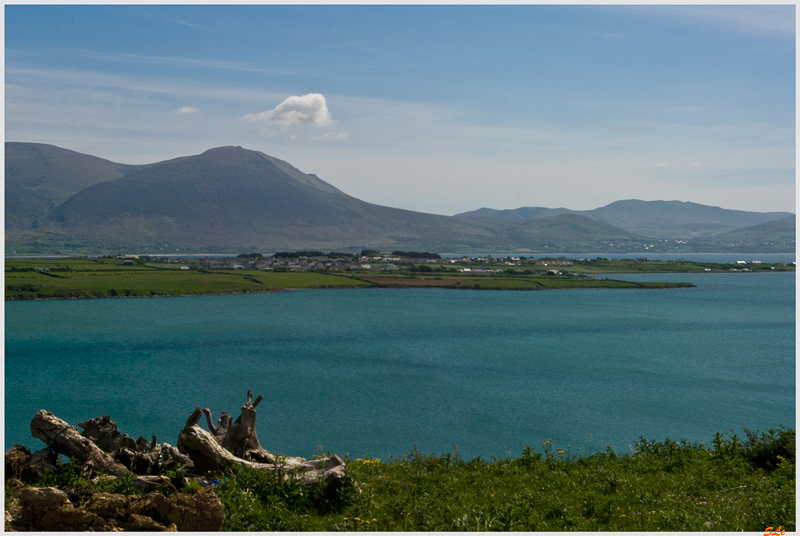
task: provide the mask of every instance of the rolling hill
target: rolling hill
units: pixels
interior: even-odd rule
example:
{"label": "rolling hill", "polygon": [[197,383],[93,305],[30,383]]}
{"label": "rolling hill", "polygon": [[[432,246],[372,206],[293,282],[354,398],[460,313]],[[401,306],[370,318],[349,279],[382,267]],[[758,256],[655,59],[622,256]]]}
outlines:
{"label": "rolling hill", "polygon": [[193,249],[255,248],[261,250],[319,248],[363,248],[383,246],[397,248],[447,248],[461,243],[483,247],[492,246],[506,227],[500,222],[494,225],[373,205],[347,195],[313,175],[304,174],[287,163],[260,153],[236,147],[221,147],[196,155],[150,165],[119,178],[98,182],[81,190],[41,218],[40,229],[50,233],[104,243],[131,246],[164,246]]}
{"label": "rolling hill", "polygon": [[783,249],[790,251],[795,249],[796,226],[796,217],[793,215],[761,224],[735,230],[698,240],[697,246],[701,247],[705,240],[707,249],[713,249],[719,251],[758,252]]}
{"label": "rolling hill", "polygon": [[46,144],[5,142],[5,201],[6,229],[29,228],[39,219],[46,217],[54,208],[82,190],[97,183],[122,177],[143,167],[120,164]]}
{"label": "rolling hill", "polygon": [[487,218],[505,221],[525,221],[552,216],[558,214],[571,214],[584,216],[611,225],[638,235],[666,239],[687,239],[713,235],[793,216],[793,214],[785,212],[772,212],[766,213],[731,210],[689,202],[673,201],[657,201],[621,200],[596,209],[584,211],[573,211],[565,208],[553,209],[538,207],[523,207],[512,210],[496,210],[485,208],[459,214],[455,217],[474,218]]}
{"label": "rolling hill", "polygon": [[[151,252],[196,251],[200,252],[269,251],[298,249],[347,250],[375,249],[453,252],[536,251],[639,251],[655,237],[693,234],[707,238],[715,232],[753,230],[740,238],[752,245],[762,233],[779,233],[773,227],[752,227],[785,218],[787,213],[745,213],[690,203],[622,201],[591,211],[533,208],[504,211],[481,210],[451,217],[373,205],[348,195],[314,175],[303,173],[280,159],[239,147],[219,147],[200,154],[141,166],[124,165],[48,145],[7,142],[6,147],[6,250],[30,253],[59,253],[127,251]],[[780,247],[794,249],[794,231],[775,223],[781,230]],[[684,251],[692,244],[680,244]]]}

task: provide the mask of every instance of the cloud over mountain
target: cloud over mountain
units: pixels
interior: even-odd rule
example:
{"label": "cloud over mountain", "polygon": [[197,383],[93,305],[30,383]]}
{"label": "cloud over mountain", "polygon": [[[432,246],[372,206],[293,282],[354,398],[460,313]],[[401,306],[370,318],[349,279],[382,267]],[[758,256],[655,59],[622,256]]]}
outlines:
{"label": "cloud over mountain", "polygon": [[328,126],[333,124],[324,95],[317,93],[311,93],[300,96],[290,96],[272,110],[245,116],[246,120],[268,124],[273,124],[285,128],[297,126]]}

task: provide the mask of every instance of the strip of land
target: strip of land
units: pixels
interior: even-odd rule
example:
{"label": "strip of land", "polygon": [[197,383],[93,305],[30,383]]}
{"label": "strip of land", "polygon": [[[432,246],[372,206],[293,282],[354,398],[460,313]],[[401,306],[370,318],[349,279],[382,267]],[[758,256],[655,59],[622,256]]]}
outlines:
{"label": "strip of land", "polygon": [[559,270],[536,271],[489,269],[466,270],[449,267],[443,272],[433,265],[421,264],[395,270],[382,270],[377,267],[349,269],[342,271],[261,269],[237,264],[236,268],[212,270],[193,268],[181,263],[158,263],[151,259],[99,258],[65,258],[61,259],[7,259],[5,265],[5,300],[181,296],[273,292],[294,289],[351,288],[438,288],[476,290],[536,290],[586,288],[678,288],[695,286],[689,283],[629,282],[603,278],[599,279],[577,272],[563,272]]}

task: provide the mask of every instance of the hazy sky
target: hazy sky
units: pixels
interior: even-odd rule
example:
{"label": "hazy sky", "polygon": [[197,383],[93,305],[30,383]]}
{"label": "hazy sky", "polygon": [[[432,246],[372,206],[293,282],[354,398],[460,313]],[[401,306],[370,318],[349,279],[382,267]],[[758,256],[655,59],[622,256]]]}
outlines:
{"label": "hazy sky", "polygon": [[46,143],[128,164],[149,163],[202,152],[216,146],[238,145],[280,158],[356,197],[372,203],[441,214],[453,214],[482,207],[501,209],[534,206],[592,209],[620,199],[677,200],[755,211],[795,211],[795,6],[394,6],[50,6],[5,6],[5,140]]}

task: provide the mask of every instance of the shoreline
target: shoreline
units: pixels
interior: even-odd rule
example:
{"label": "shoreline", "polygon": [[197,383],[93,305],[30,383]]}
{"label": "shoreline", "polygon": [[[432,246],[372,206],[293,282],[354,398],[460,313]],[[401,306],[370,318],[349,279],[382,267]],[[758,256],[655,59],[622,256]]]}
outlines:
{"label": "shoreline", "polygon": [[509,288],[491,287],[479,288],[464,286],[457,287],[451,286],[377,285],[369,287],[358,286],[348,287],[315,287],[293,288],[258,290],[242,292],[209,292],[186,294],[164,294],[113,296],[74,296],[52,297],[23,297],[5,296],[5,301],[47,301],[70,300],[119,299],[160,298],[204,297],[213,296],[226,296],[256,294],[267,294],[293,291],[314,290],[345,290],[390,289],[406,290],[431,289],[471,291],[493,291],[526,292],[572,290],[666,290],[686,288],[697,288],[694,284],[687,282],[667,283],[653,282],[649,285],[618,280],[607,280],[630,284],[630,286],[617,287],[601,286],[580,286],[549,288]]}

